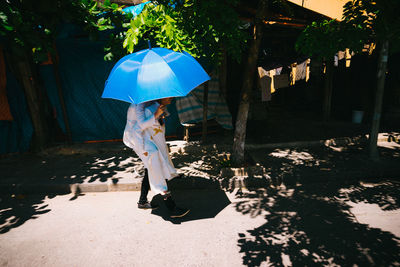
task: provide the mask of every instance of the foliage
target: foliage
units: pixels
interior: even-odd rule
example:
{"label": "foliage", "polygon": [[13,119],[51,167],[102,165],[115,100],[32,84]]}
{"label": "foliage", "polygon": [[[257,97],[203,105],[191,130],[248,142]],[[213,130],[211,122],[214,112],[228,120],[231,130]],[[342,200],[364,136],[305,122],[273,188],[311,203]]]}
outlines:
{"label": "foliage", "polygon": [[299,37],[296,44],[296,49],[301,52],[307,55],[321,57],[331,57],[338,51],[347,48],[355,52],[361,52],[365,44],[376,43],[386,39],[390,40],[392,51],[398,51],[400,47],[400,16],[397,15],[400,8],[400,1],[396,0],[379,0],[375,1],[367,0],[353,0],[348,2],[344,6],[343,21],[339,22],[334,20],[318,22],[314,22],[305,29]]}
{"label": "foliage", "polygon": [[364,33],[363,39],[364,43],[368,43],[372,42],[376,43],[383,40],[389,40],[393,52],[400,50],[400,16],[397,14],[400,9],[400,1],[396,0],[378,0],[374,1],[368,0],[353,0],[346,3],[344,7],[343,20],[343,27],[358,29]]}
{"label": "foliage", "polygon": [[340,48],[341,44],[341,38],[339,29],[340,23],[334,20],[325,20],[321,22],[314,22],[305,29],[299,37],[296,43],[296,50],[301,52],[304,54],[321,58],[333,56]]}
{"label": "foliage", "polygon": [[35,1],[13,0],[1,1],[0,6],[0,34],[4,39],[7,45],[15,55],[22,57],[26,56],[27,50],[31,53],[35,61],[40,61],[47,57],[47,52],[52,51],[53,43],[57,35],[58,26],[64,21],[78,23],[86,29],[94,29],[93,18],[89,11],[94,8],[95,4],[88,0],[75,1],[63,0],[41,0]]}
{"label": "foliage", "polygon": [[366,43],[369,43],[369,34],[361,28],[351,26],[335,20],[325,20],[319,23],[315,21],[305,29],[299,37],[296,43],[296,50],[301,52],[306,55],[315,56],[320,59],[333,57],[338,51],[344,51],[347,47],[352,51],[361,51]]}
{"label": "foliage", "polygon": [[[143,48],[146,40],[150,40],[153,45],[170,49],[176,51],[185,51],[196,57],[204,57],[210,59],[212,63],[218,63],[221,50],[221,46],[225,46],[228,52],[233,58],[240,59],[241,52],[244,50],[247,37],[245,33],[239,30],[241,23],[234,8],[235,0],[228,3],[224,1],[202,0],[161,0],[148,3],[140,14],[133,18],[127,14],[121,16],[121,8],[116,6],[112,7],[109,1],[105,1],[101,8],[109,8],[107,18],[100,18],[97,23],[99,30],[114,29],[110,36],[110,42],[106,48],[107,54],[104,58],[109,59],[120,57],[121,53],[131,53],[138,49]],[[120,51],[123,47],[124,51]]]}

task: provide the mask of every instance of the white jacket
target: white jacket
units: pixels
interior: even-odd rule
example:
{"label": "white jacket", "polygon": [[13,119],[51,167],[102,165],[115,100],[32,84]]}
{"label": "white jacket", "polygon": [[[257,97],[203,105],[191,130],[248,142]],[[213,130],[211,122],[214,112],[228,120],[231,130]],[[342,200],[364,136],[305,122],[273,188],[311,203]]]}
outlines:
{"label": "white jacket", "polygon": [[177,176],[176,170],[170,158],[165,138],[165,125],[161,126],[159,122],[155,119],[154,115],[159,105],[157,101],[151,101],[139,104],[131,104],[127,112],[127,121],[124,133],[123,140],[125,145],[133,149],[143,162],[146,169],[148,169],[150,186],[152,191],[156,194],[168,191],[166,181]]}

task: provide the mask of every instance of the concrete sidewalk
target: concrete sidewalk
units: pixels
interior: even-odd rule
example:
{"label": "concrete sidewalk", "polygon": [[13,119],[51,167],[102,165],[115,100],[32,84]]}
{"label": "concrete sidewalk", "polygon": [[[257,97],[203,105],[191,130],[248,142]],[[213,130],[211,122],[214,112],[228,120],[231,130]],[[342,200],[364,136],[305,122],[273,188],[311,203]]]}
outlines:
{"label": "concrete sidewalk", "polygon": [[[83,192],[135,191],[140,190],[143,167],[139,159],[121,143],[97,143],[93,144],[79,144],[50,148],[38,155],[31,154],[0,159],[0,192],[7,193],[72,193],[77,195]],[[247,144],[246,147],[255,165],[260,167],[263,171],[263,178],[250,181],[250,186],[264,186],[271,183],[278,184],[288,177],[299,180],[302,176],[302,182],[317,182],[335,179],[386,178],[400,178],[400,146],[396,138],[386,133],[380,133],[378,142],[382,155],[382,160],[377,163],[368,162],[366,155],[360,152],[360,145],[366,138],[362,136],[351,138],[337,138],[325,140],[267,144]],[[247,187],[242,181],[248,179],[234,174],[230,177],[222,177],[220,172],[225,166],[223,161],[225,156],[231,149],[231,145],[218,143],[203,145],[198,142],[169,141],[174,162],[179,172],[183,174],[184,178],[176,180],[172,183],[172,187],[187,189],[212,188],[222,187],[231,190],[237,187]],[[339,165],[351,159],[352,165]]]}

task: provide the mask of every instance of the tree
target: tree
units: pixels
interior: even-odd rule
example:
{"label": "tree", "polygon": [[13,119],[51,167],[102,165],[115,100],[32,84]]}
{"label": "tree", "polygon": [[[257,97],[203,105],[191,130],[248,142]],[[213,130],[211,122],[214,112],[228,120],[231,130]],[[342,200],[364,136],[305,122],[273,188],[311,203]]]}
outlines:
{"label": "tree", "polygon": [[17,77],[20,81],[24,90],[34,130],[32,146],[34,150],[40,150],[45,147],[48,140],[48,126],[46,120],[46,108],[47,101],[41,92],[38,81],[36,64],[46,59],[49,52],[54,52],[53,44],[57,34],[57,26],[64,21],[71,21],[78,22],[88,29],[93,27],[93,17],[88,11],[91,6],[89,1],[47,0],[32,1],[14,0],[0,2],[0,34],[4,39],[4,44],[12,60],[10,61]]}
{"label": "tree", "polygon": [[340,22],[335,20],[324,20],[321,22],[314,22],[305,29],[299,36],[295,46],[296,50],[306,55],[325,61],[326,70],[325,75],[323,106],[323,120],[326,121],[329,119],[331,111],[332,84],[333,82],[333,59],[335,54],[339,51],[343,51],[350,46],[351,47],[358,50],[362,49],[364,44],[360,40],[365,39],[359,34],[364,34],[362,31],[354,30],[348,27],[344,28]]}
{"label": "tree", "polygon": [[[235,10],[235,6],[238,1],[229,1],[196,0],[172,1],[164,0],[149,2],[140,14],[134,17],[129,14],[121,15],[121,7],[112,4],[107,0],[100,8],[112,11],[99,19],[98,24],[100,30],[106,30],[113,29],[105,58],[108,60],[121,57],[124,53],[131,53],[137,49],[143,48],[146,44],[145,40],[150,40],[153,45],[179,51],[185,51],[200,59],[208,72],[219,69],[219,77],[223,85],[226,74],[226,59],[227,55],[239,62],[248,37],[246,32],[240,30],[241,22]],[[205,141],[207,124],[207,93],[208,87],[206,83],[203,101],[203,141]],[[126,49],[121,53],[121,48]]]}
{"label": "tree", "polygon": [[108,12],[97,21],[98,30],[112,30],[109,43],[106,49],[105,60],[119,59],[122,55],[133,52],[147,46],[147,40],[150,40],[153,46],[164,47],[176,51],[185,51],[197,58],[205,59],[211,68],[219,65],[222,57],[221,45],[226,47],[227,53],[232,57],[239,60],[246,43],[246,33],[239,30],[241,22],[234,8],[238,1],[227,1],[199,0],[161,0],[148,3],[140,14],[134,17],[128,13],[123,13],[121,7],[107,0],[93,12],[98,14],[104,10]]}
{"label": "tree", "polygon": [[253,34],[253,38],[250,42],[247,60],[244,72],[244,78],[241,90],[241,101],[239,107],[235,128],[233,150],[232,159],[234,164],[239,165],[243,164],[245,161],[245,144],[247,121],[250,103],[251,90],[253,85],[254,75],[258,58],[260,44],[263,34],[263,22],[267,9],[267,0],[261,0],[259,1],[255,20]]}
{"label": "tree", "polygon": [[[379,160],[379,154],[377,148],[377,142],[380,122],[385,81],[389,54],[400,50],[400,17],[397,15],[400,8],[400,1],[392,0],[379,0],[375,1],[361,0],[348,1],[344,7],[344,28],[350,28],[355,29],[362,34],[360,40],[363,43],[376,43],[379,48],[380,46],[377,73],[377,84],[372,122],[369,139],[369,150],[370,158],[374,160]],[[359,49],[355,51],[361,51]]]}
{"label": "tree", "polygon": [[344,6],[343,21],[339,22],[335,21],[323,22],[319,24],[315,22],[304,30],[297,43],[299,50],[308,55],[328,56],[332,57],[334,52],[348,48],[352,51],[360,54],[365,44],[370,44],[375,43],[379,48],[379,57],[377,75],[377,86],[375,100],[374,111],[369,141],[369,151],[371,159],[378,159],[377,142],[382,106],[382,102],[386,73],[386,69],[389,53],[399,51],[400,47],[400,19],[397,13],[400,7],[400,1],[392,0],[379,0],[375,1],[367,0],[354,0],[347,2]]}

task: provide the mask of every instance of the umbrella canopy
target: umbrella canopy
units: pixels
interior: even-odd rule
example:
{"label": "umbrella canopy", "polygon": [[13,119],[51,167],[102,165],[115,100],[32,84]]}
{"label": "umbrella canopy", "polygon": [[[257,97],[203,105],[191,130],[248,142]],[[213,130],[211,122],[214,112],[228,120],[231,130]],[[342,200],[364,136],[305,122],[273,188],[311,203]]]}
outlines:
{"label": "umbrella canopy", "polygon": [[119,60],[113,68],[106,82],[102,97],[115,99],[137,104],[153,100],[169,97],[176,97],[185,96],[193,89],[204,82],[211,79],[209,76],[197,61],[187,53],[176,52],[165,48],[150,48],[126,56]]}

